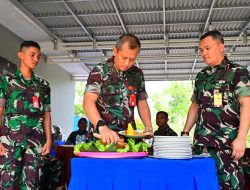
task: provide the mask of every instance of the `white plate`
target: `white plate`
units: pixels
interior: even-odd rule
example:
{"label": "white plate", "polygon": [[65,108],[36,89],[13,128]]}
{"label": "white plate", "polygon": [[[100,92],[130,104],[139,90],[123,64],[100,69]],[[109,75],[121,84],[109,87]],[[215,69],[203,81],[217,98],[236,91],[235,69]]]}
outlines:
{"label": "white plate", "polygon": [[154,155],[163,156],[192,156],[192,153],[190,152],[178,153],[180,152],[162,152],[164,153],[158,152],[154,152]]}
{"label": "white plate", "polygon": [[202,158],[211,157],[211,155],[209,154],[203,154],[199,155],[194,155],[191,157],[196,158]]}
{"label": "white plate", "polygon": [[166,137],[160,136],[154,136],[154,139],[158,141],[191,141],[191,140],[190,136],[189,138],[184,138],[173,136],[164,136]]}
{"label": "white plate", "polygon": [[191,144],[185,143],[186,144],[176,143],[153,143],[153,146],[159,146],[174,147],[191,147]]}
{"label": "white plate", "polygon": [[162,146],[159,147],[155,146],[157,147],[153,146],[154,149],[157,150],[186,150],[191,151],[192,150],[191,147],[160,147]]}
{"label": "white plate", "polygon": [[155,142],[190,142],[191,144],[191,140],[187,139],[154,139]]}
{"label": "white plate", "polygon": [[154,158],[158,158],[171,159],[190,159],[193,157],[191,156],[168,156],[154,155]]}
{"label": "white plate", "polygon": [[168,148],[191,148],[191,144],[154,144],[153,147],[160,148],[164,147],[163,148],[165,147]]}
{"label": "white plate", "polygon": [[181,154],[192,154],[192,151],[190,150],[154,150],[155,153],[160,153],[162,154],[167,153],[171,153],[169,154],[174,153],[178,154],[176,153]]}
{"label": "white plate", "polygon": [[191,140],[191,137],[189,136],[154,136],[154,138],[165,138],[174,139],[172,138],[181,139],[185,139],[190,138]]}

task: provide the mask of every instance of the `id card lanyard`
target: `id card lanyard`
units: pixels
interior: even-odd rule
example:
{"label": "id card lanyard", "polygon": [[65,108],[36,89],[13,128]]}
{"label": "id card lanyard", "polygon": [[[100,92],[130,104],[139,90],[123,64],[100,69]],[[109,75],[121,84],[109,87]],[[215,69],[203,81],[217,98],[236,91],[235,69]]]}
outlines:
{"label": "id card lanyard", "polygon": [[217,92],[215,93],[214,94],[214,107],[222,107],[222,93]]}
{"label": "id card lanyard", "polygon": [[32,102],[33,108],[39,108],[40,106],[39,97],[38,99],[39,94],[38,96],[35,92],[34,95],[32,97]]}
{"label": "id card lanyard", "polygon": [[128,88],[130,93],[129,98],[129,104],[131,107],[135,107],[136,105],[136,96],[134,92],[134,87],[133,86],[129,86]]}

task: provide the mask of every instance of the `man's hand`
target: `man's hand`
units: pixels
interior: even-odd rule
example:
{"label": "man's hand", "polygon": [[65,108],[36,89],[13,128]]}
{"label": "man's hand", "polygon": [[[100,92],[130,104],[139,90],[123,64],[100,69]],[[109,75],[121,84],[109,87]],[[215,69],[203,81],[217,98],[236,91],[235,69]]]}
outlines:
{"label": "man's hand", "polygon": [[232,149],[232,153],[231,158],[234,158],[232,159],[237,160],[241,158],[241,156],[242,158],[245,152],[246,144],[245,139],[242,139],[237,137],[232,143],[231,145]]}
{"label": "man's hand", "polygon": [[4,156],[5,154],[5,149],[2,143],[0,141],[0,156]]}
{"label": "man's hand", "polygon": [[100,127],[99,128],[99,134],[93,133],[95,134],[93,134],[96,138],[101,139],[102,143],[107,144],[113,143],[117,143],[120,139],[117,133],[114,131],[110,129],[106,126],[102,126]]}
{"label": "man's hand", "polygon": [[143,139],[149,139],[153,137],[154,137],[153,129],[150,125],[150,127],[146,127],[145,130],[146,133],[148,133],[148,135],[144,136]]}
{"label": "man's hand", "polygon": [[42,149],[42,156],[44,156],[50,153],[51,143],[49,143],[47,142]]}

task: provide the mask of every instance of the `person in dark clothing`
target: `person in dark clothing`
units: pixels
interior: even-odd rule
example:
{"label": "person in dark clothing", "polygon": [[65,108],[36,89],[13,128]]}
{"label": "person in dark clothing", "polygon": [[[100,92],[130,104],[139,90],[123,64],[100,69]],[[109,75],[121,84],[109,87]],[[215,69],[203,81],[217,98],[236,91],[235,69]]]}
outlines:
{"label": "person in dark clothing", "polygon": [[76,131],[73,131],[69,136],[66,142],[64,143],[67,145],[73,145],[77,144],[81,142],[85,142],[88,141],[89,137],[89,135],[87,129],[87,122],[86,118],[81,118],[78,122],[78,128],[80,128]]}
{"label": "person in dark clothing", "polygon": [[163,111],[159,111],[156,115],[156,123],[158,126],[159,127],[157,131],[154,132],[154,135],[157,136],[177,136],[177,133],[171,129],[167,123],[168,121],[168,113]]}

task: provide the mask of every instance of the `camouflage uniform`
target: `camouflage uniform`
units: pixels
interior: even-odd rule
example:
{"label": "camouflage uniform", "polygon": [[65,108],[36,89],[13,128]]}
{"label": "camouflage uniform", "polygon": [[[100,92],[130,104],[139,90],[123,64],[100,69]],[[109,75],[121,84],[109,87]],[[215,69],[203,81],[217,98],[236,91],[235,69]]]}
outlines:
{"label": "camouflage uniform", "polygon": [[[135,66],[132,67],[126,71],[120,72],[115,68],[114,63],[114,59],[112,58],[106,62],[99,64],[93,68],[89,76],[85,90],[85,93],[88,92],[97,94],[99,96],[96,105],[99,112],[102,118],[108,123],[108,127],[113,130],[118,131],[122,130],[127,129],[128,123],[131,123],[134,128],[136,128],[134,118],[134,107],[129,106],[129,101],[130,93],[136,94],[136,101],[145,99],[147,98],[147,94],[145,90],[145,85],[144,78],[143,74],[141,70]],[[128,89],[129,85],[134,89],[132,90]]]}
{"label": "camouflage uniform", "polygon": [[170,125],[165,125],[167,126],[160,128],[159,126],[158,131],[157,129],[154,133],[155,136],[177,136],[177,133],[168,126]]}
{"label": "camouflage uniform", "polygon": [[[32,76],[30,80],[26,80],[21,73],[19,69],[12,75],[2,76],[0,80],[0,105],[5,107],[3,123],[1,129],[1,141],[7,153],[2,157],[0,157],[0,167],[1,171],[0,176],[0,185],[2,189],[16,189],[20,180],[20,189],[38,189],[39,179],[40,174],[39,170],[41,163],[41,152],[45,139],[43,120],[44,112],[50,112],[50,88],[48,82],[32,73]],[[34,108],[32,99],[35,96],[39,98],[38,108]]]}
{"label": "camouflage uniform", "polygon": [[[216,162],[219,181],[222,189],[240,189],[244,187],[244,177],[242,171],[242,166],[241,161],[235,161],[231,159],[231,144],[238,134],[239,125],[240,105],[238,99],[245,96],[250,96],[250,80],[248,70],[231,62],[225,57],[221,64],[214,67],[207,67],[204,69],[196,76],[194,93],[191,100],[194,101],[199,105],[198,116],[194,138],[194,150],[195,154],[199,154],[206,150],[215,158]],[[214,107],[214,94],[221,93],[222,95],[222,107]]]}
{"label": "camouflage uniform", "polygon": [[42,174],[40,182],[40,186],[39,190],[55,190],[57,186],[57,185],[62,177],[64,165],[63,161],[59,159],[52,157],[48,156],[44,158],[42,163],[41,166]]}

